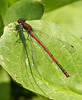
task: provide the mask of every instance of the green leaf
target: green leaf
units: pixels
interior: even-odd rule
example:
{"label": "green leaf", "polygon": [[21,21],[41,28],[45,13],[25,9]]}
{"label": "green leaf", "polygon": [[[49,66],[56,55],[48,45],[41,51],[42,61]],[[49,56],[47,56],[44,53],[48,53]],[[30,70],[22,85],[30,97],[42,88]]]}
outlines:
{"label": "green leaf", "polygon": [[[10,81],[9,76],[5,70],[0,66],[0,100],[9,100],[10,98]],[[5,97],[4,95],[5,93]]]}
{"label": "green leaf", "polygon": [[35,97],[33,97],[32,100],[49,100],[51,99],[41,97],[39,96]]}
{"label": "green leaf", "polygon": [[3,19],[3,17],[6,13],[8,7],[7,2],[6,0],[0,0],[0,16],[1,14]]}
{"label": "green leaf", "polygon": [[71,32],[75,35],[80,38],[82,38],[82,26],[81,28],[82,24],[82,12],[81,14],[82,8],[82,1],[78,1],[80,2],[76,2],[72,4],[65,6],[57,10],[54,10],[50,12],[45,14],[43,18],[45,20],[54,22],[61,26],[67,30]]}
{"label": "green leaf", "polygon": [[4,20],[3,20],[6,14],[8,6],[7,4],[7,0],[0,0],[0,37],[3,33],[4,24]]}
{"label": "green leaf", "polygon": [[8,0],[8,5],[9,7],[13,5],[15,2],[20,1],[18,0]]}
{"label": "green leaf", "polygon": [[59,0],[61,1],[55,0],[50,1],[52,0],[42,0],[42,1],[45,5],[45,11],[48,12],[52,10],[54,10],[66,5],[72,3],[76,1],[81,1],[79,0]]}
{"label": "green leaf", "polygon": [[[46,22],[47,21],[42,21],[36,20],[38,21],[28,21],[27,23],[31,25],[35,31],[34,32],[38,37],[41,41],[49,50],[58,61],[66,70],[70,75],[70,77],[68,78],[64,75],[58,67],[55,62],[51,61],[46,57],[49,57],[42,47],[41,48],[37,42],[32,37],[31,40],[34,42],[30,42],[30,35],[28,36],[27,31],[26,33],[25,31],[24,34],[23,40],[16,41],[22,36],[21,29],[18,36],[15,35],[17,35],[17,31],[15,31],[15,24],[11,24],[5,27],[3,36],[1,37],[0,44],[0,63],[3,67],[11,76],[16,82],[25,88],[36,93],[37,93],[50,99],[63,100],[81,100],[82,98],[82,78],[81,80],[82,74],[82,59],[82,42],[77,38],[70,33],[66,31],[62,28],[54,23]],[[71,43],[74,47],[75,48],[70,47],[69,43],[70,45]],[[30,47],[32,46],[33,48]]]}
{"label": "green leaf", "polygon": [[44,12],[44,7],[40,2],[36,1],[35,1],[21,0],[23,1],[19,1],[15,3],[15,4],[8,8],[7,16],[5,18],[5,25],[10,24],[8,23],[16,21],[20,18],[26,18],[27,20],[31,20],[40,19],[42,16]]}
{"label": "green leaf", "polygon": [[2,16],[0,14],[0,37],[3,33],[4,27],[3,19],[2,21]]}

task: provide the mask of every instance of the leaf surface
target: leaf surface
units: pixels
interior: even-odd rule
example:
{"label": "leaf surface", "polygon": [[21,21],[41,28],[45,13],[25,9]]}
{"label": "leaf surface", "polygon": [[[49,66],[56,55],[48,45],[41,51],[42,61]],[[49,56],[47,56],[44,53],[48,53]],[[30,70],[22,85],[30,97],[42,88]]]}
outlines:
{"label": "leaf surface", "polygon": [[[27,32],[24,32],[24,41],[20,40],[17,42],[16,42],[20,37],[20,35],[16,36],[17,32],[16,30],[15,32],[15,25],[13,24],[11,24],[5,27],[3,36],[1,37],[0,44],[0,63],[3,67],[11,76],[16,82],[25,88],[39,94],[44,96],[50,99],[64,100],[81,100],[82,98],[82,74],[81,75],[82,69],[82,60],[81,62],[82,56],[82,42],[77,38],[70,33],[66,31],[62,28],[59,26],[55,24],[50,22],[42,21],[36,20],[38,21],[28,21],[27,23],[31,25],[33,28],[34,29],[39,31],[35,32],[38,37],[42,42],[48,49],[63,67],[70,75],[70,77],[68,78],[64,75],[55,63],[56,62],[50,62],[42,51],[41,48],[37,42],[31,37],[34,46],[36,51],[36,58],[35,56],[37,68],[39,72],[38,74],[37,70],[35,68],[33,61],[32,52],[33,48],[31,48],[30,35],[28,37],[28,35]],[[68,43],[73,45],[75,50],[72,53],[70,50],[69,46],[64,45],[59,39],[60,39]]]}

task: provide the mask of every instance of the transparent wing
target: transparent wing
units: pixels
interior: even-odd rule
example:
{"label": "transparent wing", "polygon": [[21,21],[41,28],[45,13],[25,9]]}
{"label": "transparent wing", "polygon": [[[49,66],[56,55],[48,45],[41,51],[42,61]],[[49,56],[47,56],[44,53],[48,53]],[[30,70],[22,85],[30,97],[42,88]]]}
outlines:
{"label": "transparent wing", "polygon": [[[41,81],[42,80],[42,84],[45,84],[43,85],[48,86],[46,84],[42,79],[43,78],[42,77],[37,68],[37,60],[34,58],[36,58],[35,55],[34,50],[35,52],[33,44],[32,42],[33,42],[30,35],[29,37],[25,31],[25,35],[23,32],[22,34],[23,30],[22,28],[20,31],[19,29],[19,36],[22,42],[23,48],[23,54],[21,60],[21,66],[26,66],[25,67],[25,70],[21,67],[21,74],[22,72],[27,74],[27,78],[28,78],[31,84],[35,91],[36,91],[35,86],[33,83],[32,79],[33,79],[35,83],[44,95],[49,96],[44,92],[44,88],[40,88],[42,87],[38,84],[37,80],[38,79],[34,77],[36,76],[40,77]],[[25,74],[22,74],[23,80],[27,85],[26,81],[27,83],[27,80],[25,80],[26,78],[24,80]],[[30,71],[31,75],[30,77],[29,73]],[[28,40],[27,38],[28,36]],[[33,46],[33,50],[32,48]]]}
{"label": "transparent wing", "polygon": [[[40,31],[40,30],[34,29],[34,32],[33,33],[42,42],[42,44],[44,44],[44,46],[47,48],[48,46],[47,45],[50,45],[53,46],[53,49],[54,47],[57,46],[57,48],[64,48],[67,49],[68,52],[72,53],[75,52],[75,49],[74,46],[72,45],[72,43],[70,43],[70,39],[67,38],[65,37],[65,38],[63,37],[64,39],[63,40],[61,39],[62,36],[59,34],[60,36],[57,36],[58,34],[54,34],[50,32],[44,32],[44,31]],[[58,43],[60,45],[61,44],[61,46],[60,47],[58,46]],[[46,44],[48,44],[46,45]]]}
{"label": "transparent wing", "polygon": [[[32,38],[33,37],[29,36],[27,41],[26,44],[26,50],[25,50],[29,64],[29,67],[32,77],[34,80],[36,84],[43,93],[47,96],[48,96],[44,91],[43,87],[42,89],[41,87],[37,82],[37,81],[34,76],[37,75],[41,80],[43,85],[44,84],[46,87],[47,89],[48,87],[45,82],[44,82],[40,73],[38,69],[37,59],[37,55],[34,44],[33,43]],[[27,44],[28,44],[28,45],[27,46]]]}
{"label": "transparent wing", "polygon": [[[31,79],[28,72],[28,69],[26,64],[27,64],[27,62],[26,63],[23,62],[27,61],[26,59],[30,57],[28,57],[27,47],[28,47],[28,45],[26,45],[26,40],[24,34],[23,34],[23,28],[21,27],[21,25],[16,25],[16,29],[18,31],[19,39],[16,42],[17,45],[19,42],[18,41],[20,39],[21,42],[20,42],[20,46],[22,44],[21,50],[22,49],[22,56],[21,56],[21,65],[20,66],[21,66],[21,74],[22,74],[22,76],[24,83],[26,83],[27,84],[27,80],[26,79],[24,79],[25,75],[23,74],[22,73],[26,73],[27,74],[27,77],[29,82],[29,80],[34,90],[35,90],[33,83]],[[30,61],[28,61],[29,64],[29,66],[32,66],[30,65]],[[23,67],[25,66],[25,70],[24,69]],[[29,51],[29,48],[28,48],[28,51]],[[30,60],[28,59],[28,60]],[[22,48],[23,48],[23,49]],[[25,55],[26,55],[26,56]],[[26,71],[25,71],[26,70]]]}

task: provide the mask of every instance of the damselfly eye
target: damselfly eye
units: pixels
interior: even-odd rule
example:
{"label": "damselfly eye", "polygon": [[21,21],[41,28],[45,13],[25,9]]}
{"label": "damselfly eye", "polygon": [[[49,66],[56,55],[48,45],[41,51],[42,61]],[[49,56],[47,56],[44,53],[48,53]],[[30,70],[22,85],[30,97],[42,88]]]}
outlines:
{"label": "damselfly eye", "polygon": [[21,23],[21,20],[18,20],[18,23]]}

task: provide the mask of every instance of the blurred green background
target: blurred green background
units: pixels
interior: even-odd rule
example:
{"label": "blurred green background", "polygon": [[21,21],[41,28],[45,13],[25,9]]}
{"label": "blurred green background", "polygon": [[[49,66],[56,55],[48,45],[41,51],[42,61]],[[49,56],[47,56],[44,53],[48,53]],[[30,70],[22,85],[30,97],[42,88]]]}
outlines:
{"label": "blurred green background", "polygon": [[[42,19],[44,20],[53,22],[59,25],[65,29],[72,33],[77,37],[80,39],[82,39],[82,6],[82,0],[49,0],[1,0],[0,3],[0,36],[2,36],[3,32],[5,26],[12,22],[16,22],[19,18],[26,18],[28,20],[35,20]],[[15,83],[4,69],[0,66],[0,100],[48,100],[47,98],[41,97],[39,94],[38,96],[35,94],[21,87],[16,83]]]}

